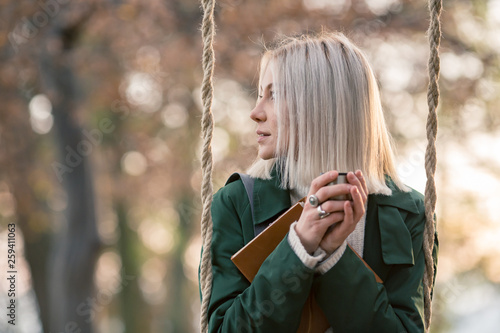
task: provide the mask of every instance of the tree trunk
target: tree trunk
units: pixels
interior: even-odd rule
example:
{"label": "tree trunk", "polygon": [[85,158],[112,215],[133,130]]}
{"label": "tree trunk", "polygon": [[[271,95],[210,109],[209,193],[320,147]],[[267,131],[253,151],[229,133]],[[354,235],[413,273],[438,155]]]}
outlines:
{"label": "tree trunk", "polygon": [[[75,114],[77,103],[77,80],[73,72],[71,55],[72,49],[79,27],[60,28],[55,24],[48,29],[47,38],[41,41],[44,45],[40,58],[40,74],[45,92],[52,101],[55,135],[61,160],[51,164],[67,195],[67,206],[61,228],[55,233],[49,266],[50,328],[51,332],[77,331],[83,333],[92,332],[92,322],[99,307],[98,300],[93,298],[93,278],[94,268],[100,245],[96,224],[93,181],[88,155],[96,148],[93,140],[84,136],[82,128],[77,122]],[[52,45],[50,49],[45,45]]]}

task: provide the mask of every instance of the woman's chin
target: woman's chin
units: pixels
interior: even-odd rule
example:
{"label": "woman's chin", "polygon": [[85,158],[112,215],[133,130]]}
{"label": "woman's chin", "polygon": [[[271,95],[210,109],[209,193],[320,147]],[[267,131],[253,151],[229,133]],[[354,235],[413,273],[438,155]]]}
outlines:
{"label": "woman's chin", "polygon": [[268,160],[273,158],[274,157],[274,153],[265,151],[259,150],[258,156],[262,159],[264,160]]}

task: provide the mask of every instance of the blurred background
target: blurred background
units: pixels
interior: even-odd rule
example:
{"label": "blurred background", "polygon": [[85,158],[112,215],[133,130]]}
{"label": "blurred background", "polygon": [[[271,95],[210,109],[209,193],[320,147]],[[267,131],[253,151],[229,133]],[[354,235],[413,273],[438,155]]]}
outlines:
{"label": "blurred background", "polygon": [[[0,306],[3,310],[9,302],[7,272],[8,224],[15,224],[17,326],[9,325],[5,309],[0,315],[0,332],[199,332],[199,301],[197,271],[200,249],[200,161],[201,10],[198,1],[148,0],[0,0]],[[438,145],[438,227],[440,238],[440,255],[434,299],[432,332],[498,332],[500,319],[500,204],[497,192],[500,187],[500,0],[448,0],[444,2]],[[256,154],[255,128],[248,115],[256,100],[257,69],[263,41],[270,41],[277,35],[329,29],[343,31],[365,50],[380,83],[386,117],[397,146],[399,172],[407,184],[423,192],[425,185],[424,166],[428,45],[426,32],[429,20],[426,1],[411,0],[219,0],[217,5],[216,68],[214,115],[214,190],[218,189],[233,171],[244,171]]]}

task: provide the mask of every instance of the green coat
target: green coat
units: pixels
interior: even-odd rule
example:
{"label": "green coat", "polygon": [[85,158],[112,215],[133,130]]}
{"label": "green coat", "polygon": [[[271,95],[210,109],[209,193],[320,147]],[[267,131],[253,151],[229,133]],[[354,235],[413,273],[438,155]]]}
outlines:
{"label": "green coat", "polygon": [[[254,204],[254,218],[253,222],[248,198],[241,180],[229,183],[215,194],[212,206],[213,229],[212,258],[213,286],[208,310],[209,320],[209,332],[252,332],[279,333],[296,332],[299,324],[301,311],[311,289],[335,332],[423,332],[424,305],[423,294],[424,256],[422,245],[425,219],[423,196],[415,191],[407,193],[396,190],[390,181],[389,186],[394,190],[391,196],[369,195],[365,231],[363,258],[384,282],[380,284],[376,282],[374,276],[348,246],[338,263],[323,276],[304,266],[289,245],[286,236],[265,261],[251,285],[232,262],[230,258],[254,237],[254,225],[272,219],[291,206],[289,192],[279,188],[277,177],[271,180],[255,180],[253,196]],[[435,236],[434,266],[437,262],[437,235]]]}

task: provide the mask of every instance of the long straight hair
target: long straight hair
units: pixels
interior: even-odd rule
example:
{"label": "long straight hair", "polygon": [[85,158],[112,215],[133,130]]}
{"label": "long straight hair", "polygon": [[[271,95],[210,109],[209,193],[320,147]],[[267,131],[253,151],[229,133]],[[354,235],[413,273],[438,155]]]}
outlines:
{"label": "long straight hair", "polygon": [[369,192],[390,195],[392,190],[385,183],[388,175],[400,190],[409,191],[397,175],[394,164],[394,156],[390,136],[386,127],[377,83],[372,70],[361,50],[341,33],[324,32],[316,36],[304,35],[297,37],[287,37],[276,43],[264,53],[261,63],[260,80],[268,65],[272,71],[278,126],[278,134],[275,158],[265,161],[258,158],[247,172],[251,175],[260,178],[269,178],[272,168],[277,167],[281,174],[281,187],[286,188],[309,188],[311,181],[322,173],[331,170],[342,172],[362,170],[367,182]]}

